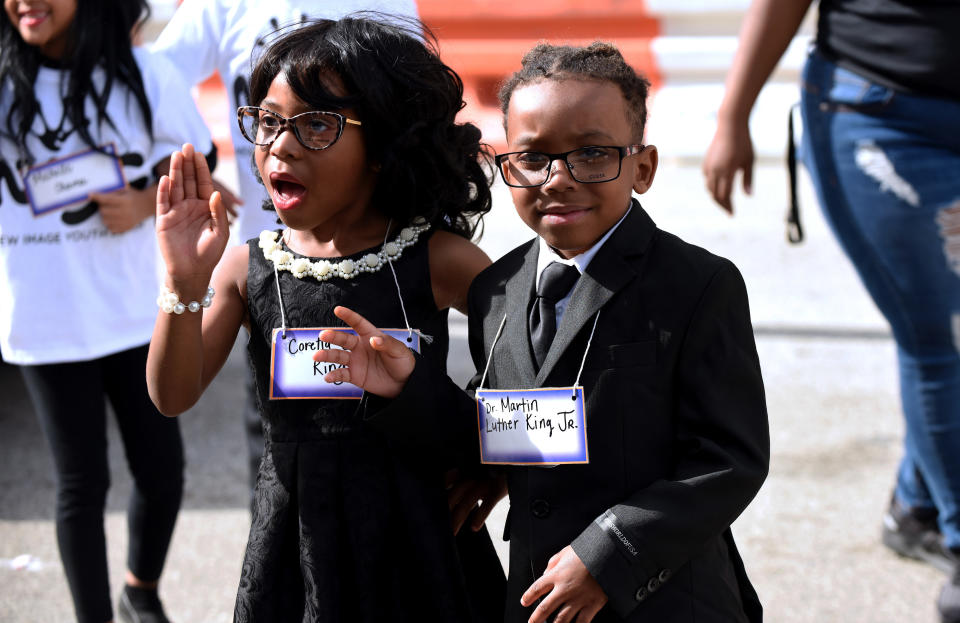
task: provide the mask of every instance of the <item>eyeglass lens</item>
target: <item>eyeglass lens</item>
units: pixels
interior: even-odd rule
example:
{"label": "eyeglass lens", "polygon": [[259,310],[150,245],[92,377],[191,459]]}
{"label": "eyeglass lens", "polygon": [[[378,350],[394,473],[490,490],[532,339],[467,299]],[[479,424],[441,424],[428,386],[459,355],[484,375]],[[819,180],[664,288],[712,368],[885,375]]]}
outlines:
{"label": "eyeglass lens", "polygon": [[[617,178],[620,172],[621,155],[617,148],[605,147],[585,147],[566,154],[566,162],[570,173],[575,180],[582,183],[601,182]],[[506,182],[511,185],[524,186],[535,186],[544,183],[549,177],[552,161],[549,155],[537,152],[521,152],[509,154],[500,164]]]}
{"label": "eyeglass lens", "polygon": [[241,117],[241,130],[246,137],[257,145],[268,145],[275,140],[285,123],[292,123],[294,132],[301,143],[310,148],[319,149],[327,147],[337,140],[340,133],[340,119],[336,115],[322,112],[310,112],[301,114],[289,119],[285,119],[268,111],[255,109],[243,110]]}

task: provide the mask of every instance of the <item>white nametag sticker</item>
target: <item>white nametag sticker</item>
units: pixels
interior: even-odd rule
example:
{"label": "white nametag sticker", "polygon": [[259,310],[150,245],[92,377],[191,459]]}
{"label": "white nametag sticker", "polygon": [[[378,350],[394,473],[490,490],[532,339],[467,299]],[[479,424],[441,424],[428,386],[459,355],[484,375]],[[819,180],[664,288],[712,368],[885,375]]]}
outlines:
{"label": "white nametag sticker", "polygon": [[120,161],[116,156],[116,146],[111,143],[101,147],[107,154],[92,149],[31,167],[24,178],[25,190],[34,215],[39,216],[51,211],[88,200],[90,193],[99,192],[111,192],[125,187],[126,183]]}
{"label": "white nametag sticker", "polygon": [[481,462],[487,464],[540,465],[577,464],[588,463],[588,454],[583,387],[543,388],[523,390],[477,389],[476,394],[481,450]]}
{"label": "white nametag sticker", "polygon": [[[274,329],[272,341],[271,376],[269,399],[360,399],[364,390],[352,384],[343,382],[328,383],[324,379],[325,375],[335,369],[345,367],[340,364],[313,361],[313,354],[320,350],[341,348],[320,340],[319,334],[327,329],[357,334],[352,329],[342,327],[286,329],[284,338],[283,329]],[[416,352],[420,352],[420,334],[415,331],[411,334],[407,329],[386,329],[382,332],[402,342]]]}

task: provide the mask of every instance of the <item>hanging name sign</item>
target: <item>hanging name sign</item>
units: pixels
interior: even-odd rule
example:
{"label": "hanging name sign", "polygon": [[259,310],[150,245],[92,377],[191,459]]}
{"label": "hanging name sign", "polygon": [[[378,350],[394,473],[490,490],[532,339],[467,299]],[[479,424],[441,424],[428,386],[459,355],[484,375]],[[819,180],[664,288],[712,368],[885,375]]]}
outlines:
{"label": "hanging name sign", "polygon": [[[344,382],[327,383],[323,377],[331,371],[345,366],[340,364],[314,361],[313,354],[321,350],[341,348],[320,340],[319,334],[326,329],[357,334],[352,329],[341,327],[303,328],[274,329],[272,340],[271,373],[269,396],[270,400],[291,399],[360,399],[364,391],[355,385]],[[420,334],[416,331],[411,332],[406,329],[387,329],[382,332],[400,341],[416,352],[420,352]]]}
{"label": "hanging name sign", "polygon": [[583,387],[543,388],[522,390],[476,389],[481,456],[481,462],[487,464],[536,465],[582,464],[589,462]]}
{"label": "hanging name sign", "polygon": [[97,192],[106,193],[124,188],[126,184],[121,164],[116,155],[116,147],[112,143],[101,146],[101,151],[91,149],[29,168],[24,178],[25,189],[33,214],[39,216],[51,211],[88,200],[89,194]]}

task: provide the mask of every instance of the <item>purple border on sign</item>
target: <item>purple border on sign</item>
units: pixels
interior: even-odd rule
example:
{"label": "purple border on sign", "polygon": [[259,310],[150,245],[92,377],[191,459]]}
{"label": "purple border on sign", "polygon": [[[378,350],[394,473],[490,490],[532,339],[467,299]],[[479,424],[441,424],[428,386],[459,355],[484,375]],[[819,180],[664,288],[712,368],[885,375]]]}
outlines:
{"label": "purple border on sign", "polygon": [[[548,461],[541,453],[505,452],[493,455],[484,452],[484,441],[487,435],[484,420],[486,413],[481,405],[482,401],[477,398],[477,419],[480,447],[481,464],[515,464],[538,465],[573,464],[589,463],[586,427],[586,411],[583,387],[576,387],[578,409],[583,423],[582,434],[578,436],[578,442],[577,447],[566,453],[553,454]],[[484,398],[498,399],[502,396],[516,395],[518,393],[551,391],[562,392],[568,395],[572,388],[539,388],[530,390],[514,390],[478,389],[476,393],[482,392]]]}
{"label": "purple border on sign", "polygon": [[[269,400],[296,399],[360,399],[364,390],[350,383],[326,384],[320,385],[325,390],[322,394],[318,392],[318,386],[304,386],[293,388],[282,388],[276,379],[284,377],[284,369],[288,359],[282,355],[283,340],[278,338],[281,329],[275,328],[273,334],[273,347],[271,351],[271,366]],[[292,333],[297,339],[312,342],[317,341],[320,333],[327,329],[356,333],[351,329],[340,327],[326,327],[322,328],[286,328],[288,339]],[[405,343],[416,352],[420,352],[420,335],[415,331],[411,334],[407,329],[383,329],[382,332]]]}
{"label": "purple border on sign", "polygon": [[[74,159],[88,155],[92,152],[104,153],[94,149],[90,149],[66,157],[48,162],[30,169],[24,179],[25,191],[34,216],[39,216],[60,208],[85,200],[90,194],[85,192],[38,211],[35,205],[30,186],[30,176],[49,167],[59,165]],[[126,183],[120,161],[116,156],[116,146],[111,143],[100,147],[111,155],[120,180],[120,184],[98,189],[97,192],[110,192],[124,188]]]}

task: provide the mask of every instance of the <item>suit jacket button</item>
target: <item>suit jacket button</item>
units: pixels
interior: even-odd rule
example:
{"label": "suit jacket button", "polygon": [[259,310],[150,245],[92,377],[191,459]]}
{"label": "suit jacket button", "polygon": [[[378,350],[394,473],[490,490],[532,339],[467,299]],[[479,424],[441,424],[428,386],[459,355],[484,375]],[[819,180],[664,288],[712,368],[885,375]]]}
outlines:
{"label": "suit jacket button", "polygon": [[648,594],[646,588],[641,586],[642,587],[638,588],[635,594],[635,600],[638,602],[642,602],[647,598]]}
{"label": "suit jacket button", "polygon": [[671,577],[671,573],[668,569],[664,569],[659,572],[658,577],[661,583],[665,582]]}
{"label": "suit jacket button", "polygon": [[646,587],[648,591],[652,593],[659,589],[661,582],[657,577],[652,577],[648,582]]}
{"label": "suit jacket button", "polygon": [[534,517],[541,519],[547,518],[550,514],[551,510],[550,505],[546,500],[540,499],[536,499],[531,504],[531,511]]}

